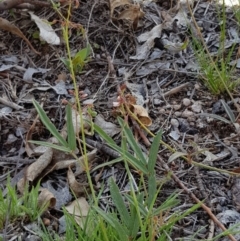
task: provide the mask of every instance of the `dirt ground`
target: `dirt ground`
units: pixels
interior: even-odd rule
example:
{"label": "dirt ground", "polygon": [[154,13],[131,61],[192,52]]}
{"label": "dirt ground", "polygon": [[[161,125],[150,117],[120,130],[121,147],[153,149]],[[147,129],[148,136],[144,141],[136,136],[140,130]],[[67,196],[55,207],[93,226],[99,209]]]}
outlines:
{"label": "dirt ground", "polygon": [[[81,99],[82,106],[93,102],[94,109],[99,115],[101,121],[111,122],[117,130],[118,123],[113,113],[114,105],[118,97],[118,87],[126,85],[128,93],[135,96],[139,105],[144,107],[152,121],[148,129],[155,134],[161,129],[163,133],[163,141],[179,152],[187,153],[191,160],[210,167],[195,166],[180,157],[168,164],[176,176],[201,200],[205,200],[206,204],[223,224],[227,228],[240,221],[240,188],[238,177],[233,177],[224,171],[238,171],[240,143],[238,111],[228,94],[214,96],[204,84],[201,70],[192,46],[193,36],[188,29],[191,18],[186,2],[182,1],[180,11],[177,7],[177,1],[157,1],[141,4],[141,8],[145,15],[139,20],[137,29],[133,30],[131,23],[127,21],[112,21],[110,17],[109,2],[104,0],[98,1],[80,1],[80,7],[72,11],[71,22],[84,26],[86,38],[74,25],[69,31],[71,53],[76,53],[90,43],[92,50],[91,58],[81,73],[77,74],[77,82],[80,91],[88,96]],[[38,28],[26,10],[1,11],[0,17],[7,19],[22,31],[40,55],[35,54],[22,39],[6,31],[0,31],[0,180],[2,190],[6,188],[7,174],[11,175],[13,185],[23,177],[25,169],[38,158],[26,153],[26,136],[36,116],[32,101],[34,99],[42,103],[51,121],[61,130],[65,122],[65,107],[62,103],[63,98],[69,100],[73,97],[71,93],[73,86],[69,72],[61,60],[67,56],[61,30],[61,22],[58,14],[49,8],[42,8],[34,13],[39,17],[51,21],[58,20],[53,27],[61,40],[61,45],[54,46],[33,37]],[[214,2],[201,0],[192,2],[192,10],[205,42],[214,58],[219,48],[219,39],[222,23],[220,17],[222,7]],[[171,240],[186,240],[197,232],[194,240],[204,240],[221,231],[203,209],[199,209],[175,225]],[[230,78],[237,79],[239,75],[238,63],[239,31],[239,25],[231,7],[226,7],[226,33],[225,48],[226,56],[233,47],[231,61],[237,61],[237,67]],[[195,202],[169,179],[164,185],[159,197],[159,203],[176,190],[182,203],[172,211],[183,211],[192,206]],[[114,175],[122,191],[127,185],[126,173],[121,163],[105,168],[97,182],[107,183],[108,178]],[[66,185],[67,168],[46,174],[41,185],[49,185],[60,192]],[[189,40],[188,47],[179,53],[162,48],[161,39],[175,43]],[[38,121],[32,134],[33,140],[46,140],[51,136],[44,126]],[[138,37],[164,22],[172,23],[163,29],[158,37],[157,30],[148,35],[145,41]],[[94,166],[113,158],[106,153],[99,151],[94,161]],[[160,156],[167,162],[172,153],[165,147],[161,145]],[[87,140],[90,145],[101,143],[101,139],[95,134],[87,136]],[[230,119],[223,105],[223,100],[234,113],[234,124]],[[165,173],[159,162],[156,167],[157,178],[162,179]],[[151,47],[145,52],[143,46],[150,37],[155,36]],[[236,105],[240,103],[238,87],[232,93]],[[70,201],[72,197],[68,189],[69,195],[63,203],[59,204],[57,210]],[[143,150],[149,149],[140,137],[139,144]],[[113,137],[118,143],[121,137],[116,129]],[[86,180],[85,174],[76,177],[84,183]],[[109,193],[107,186],[102,195],[106,197]],[[92,172],[93,179],[100,172]],[[236,240],[240,240],[240,235],[235,235]],[[227,124],[221,117],[228,119]],[[221,173],[213,168],[222,169]],[[61,180],[58,185],[55,180]],[[151,137],[146,135],[151,142]],[[103,200],[101,206],[105,205]]]}

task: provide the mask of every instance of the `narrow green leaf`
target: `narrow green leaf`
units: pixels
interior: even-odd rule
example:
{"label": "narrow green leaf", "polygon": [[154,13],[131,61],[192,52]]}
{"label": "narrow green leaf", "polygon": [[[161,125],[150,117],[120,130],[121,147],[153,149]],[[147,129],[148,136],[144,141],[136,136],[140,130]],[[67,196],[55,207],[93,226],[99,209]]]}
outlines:
{"label": "narrow green leaf", "polygon": [[[145,217],[147,216],[148,212],[144,206],[142,201],[141,203],[138,199],[138,208],[141,214]],[[127,195],[127,193],[125,196],[127,200],[131,203],[131,205],[135,206],[135,203],[132,196],[131,195]]]}
{"label": "narrow green leaf", "polygon": [[136,208],[135,206],[131,205],[130,211],[131,213],[130,226],[129,228],[130,232],[130,236],[133,237],[133,241],[134,239],[137,235],[140,229],[140,224],[139,219]]}
{"label": "narrow green leaf", "polygon": [[150,174],[149,178],[148,179],[148,194],[147,203],[149,210],[150,208],[155,201],[157,193],[157,191],[156,176],[154,174]]}
{"label": "narrow green leaf", "polygon": [[69,71],[70,68],[70,61],[68,59],[60,58],[60,59],[64,64]]}
{"label": "narrow green leaf", "polygon": [[93,210],[94,208],[105,220],[107,222],[116,230],[118,234],[120,239],[123,241],[129,240],[128,239],[128,235],[129,231],[125,226],[120,223],[117,217],[117,215],[114,216],[113,214],[107,213],[100,209],[99,207],[93,206]]}
{"label": "narrow green leaf", "polygon": [[181,220],[186,216],[193,212],[201,206],[201,203],[198,203],[196,204],[187,210],[182,214],[179,215],[178,213],[175,217],[176,218],[173,218],[161,226],[159,231],[166,230],[167,227],[170,227],[174,225],[177,221]]}
{"label": "narrow green leaf", "polygon": [[154,209],[154,215],[159,215],[160,212],[161,214],[161,212],[169,210],[174,207],[178,205],[176,204],[179,204],[179,200],[177,198],[179,194],[174,193],[170,195],[155,211]]}
{"label": "narrow green leaf", "polygon": [[167,163],[169,164],[170,163],[178,158],[182,156],[187,156],[187,153],[181,152],[176,152],[172,154],[169,158]]}
{"label": "narrow green leaf", "polygon": [[65,140],[60,134],[56,128],[48,117],[45,112],[42,108],[37,101],[33,100],[33,103],[39,115],[41,120],[46,127],[51,133],[63,146],[67,148],[68,146],[67,142]]}
{"label": "narrow green leaf", "polygon": [[75,56],[74,59],[76,58],[80,58],[80,61],[84,62],[87,58],[91,52],[91,49],[89,43],[86,48],[81,49]]}
{"label": "narrow green leaf", "polygon": [[156,136],[154,138],[153,142],[149,151],[148,168],[148,169],[150,173],[154,173],[154,170],[157,158],[158,150],[159,152],[160,141],[162,137],[162,132],[160,132],[162,131],[158,132]]}
{"label": "narrow green leaf", "polygon": [[76,149],[76,138],[73,125],[72,116],[72,110],[70,105],[68,104],[66,107],[67,124],[68,143],[69,147],[72,151],[75,151]]}
{"label": "narrow green leaf", "polygon": [[116,145],[117,146],[112,138],[107,135],[106,132],[103,131],[100,127],[95,124],[93,124],[93,126],[95,130],[107,143],[108,144]]}
{"label": "narrow green leaf", "polygon": [[236,119],[233,112],[228,105],[224,100],[221,100],[221,102],[228,116],[232,123],[235,123],[236,121]]}
{"label": "narrow green leaf", "polygon": [[130,226],[129,219],[130,221],[130,217],[125,204],[122,196],[118,187],[112,178],[111,177],[110,184],[110,190],[111,196],[116,207],[123,223],[128,227]]}
{"label": "narrow green leaf", "polygon": [[142,162],[141,162],[136,158],[128,152],[126,152],[114,142],[114,140],[110,137],[98,126],[94,124],[94,128],[97,133],[105,140],[108,146],[115,150],[121,155],[124,157],[126,157],[127,161],[135,168],[139,170],[145,174],[149,173],[148,172],[146,165],[142,164]]}
{"label": "narrow green leaf", "polygon": [[138,170],[139,170],[145,174],[149,173],[148,172],[146,165],[143,164],[136,158],[128,152],[126,152],[121,148],[115,145],[110,145],[112,144],[108,145],[115,150],[118,151],[119,154],[123,156],[123,158],[125,158],[130,164],[131,165]]}
{"label": "narrow green leaf", "polygon": [[92,169],[92,173],[93,172],[101,168],[106,166],[110,166],[116,163],[123,161],[123,157],[118,157],[120,158],[117,158],[108,162],[101,164]]}
{"label": "narrow green leaf", "polygon": [[103,211],[103,210],[96,206],[91,207],[96,210],[105,220],[107,222],[114,228],[116,228],[115,223],[115,222],[114,218],[107,213]]}
{"label": "narrow green leaf", "polygon": [[54,149],[60,150],[61,151],[70,153],[71,151],[71,149],[67,147],[62,146],[58,146],[58,145],[46,142],[41,141],[37,141],[31,140],[29,141],[27,141],[31,143],[40,145],[53,148]]}
{"label": "narrow green leaf", "polygon": [[129,129],[121,118],[118,118],[118,120],[121,126],[122,127],[127,139],[128,144],[129,143],[135,154],[141,162],[145,165],[147,164],[147,162],[146,158],[143,153],[140,147],[139,148],[139,144],[136,141],[130,129]]}

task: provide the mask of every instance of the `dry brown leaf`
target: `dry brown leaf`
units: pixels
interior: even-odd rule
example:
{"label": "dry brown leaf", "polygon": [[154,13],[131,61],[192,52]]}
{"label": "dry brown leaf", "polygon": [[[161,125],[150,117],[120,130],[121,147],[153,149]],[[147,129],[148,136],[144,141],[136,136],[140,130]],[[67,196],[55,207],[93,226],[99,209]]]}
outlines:
{"label": "dry brown leaf", "polygon": [[36,177],[38,177],[47,166],[51,163],[53,152],[52,148],[48,148],[46,152],[42,155],[33,163],[29,166],[26,172],[25,176],[25,180],[30,182],[34,181]]}
{"label": "dry brown leaf", "polygon": [[85,191],[89,186],[89,184],[88,183],[84,183],[82,184],[77,181],[75,177],[73,171],[72,173],[71,167],[69,167],[67,175],[69,187],[70,187],[76,197],[84,196],[82,195],[86,192]]}
{"label": "dry brown leaf", "polygon": [[90,207],[85,198],[81,197],[72,202],[70,205],[66,206],[66,209],[68,212],[69,213],[74,215],[75,222],[76,221],[82,229],[84,226],[85,221],[89,211]]}
{"label": "dry brown leaf", "polygon": [[[72,108],[72,120],[75,134],[78,135],[78,133],[81,133],[81,119],[79,114],[76,109]],[[89,134],[89,130],[91,129],[91,126],[88,121],[91,121],[91,117],[88,115],[87,110],[86,110],[82,112],[82,116],[84,131],[84,133]]]}
{"label": "dry brown leaf", "polygon": [[[130,3],[130,1],[126,0],[110,0],[110,14],[112,19],[120,20],[120,19],[124,20],[131,21],[133,26],[133,30],[137,28],[139,19],[143,17],[144,16],[144,12],[142,10],[139,5]],[[122,10],[119,14],[114,14],[114,12],[117,7],[122,7],[126,9]]]}
{"label": "dry brown leaf", "polygon": [[113,15],[115,8],[126,5],[131,5],[131,3],[127,0],[111,0],[109,1],[110,3],[110,8],[111,18],[113,18]]}
{"label": "dry brown leaf", "polygon": [[32,50],[34,52],[39,55],[42,54],[36,50],[35,49],[29,41],[22,32],[22,31],[12,24],[7,20],[3,18],[0,17],[0,29],[7,31],[13,34],[18,36],[24,40],[25,40],[25,41],[29,46]]}
{"label": "dry brown leaf", "polygon": [[136,115],[143,125],[148,126],[150,126],[152,123],[152,121],[148,114],[148,113],[145,108],[139,105],[131,105],[131,111]]}
{"label": "dry brown leaf", "polygon": [[38,207],[41,208],[45,206],[46,205],[47,205],[46,208],[51,207],[49,208],[53,208],[56,204],[56,199],[52,193],[46,188],[40,188],[40,193],[38,197]]}
{"label": "dry brown leaf", "polygon": [[17,183],[17,189],[22,195],[24,193],[25,187],[25,178],[21,178]]}
{"label": "dry brown leaf", "polygon": [[108,136],[112,137],[117,134],[121,131],[121,128],[120,128],[115,124],[114,123],[105,121],[102,115],[100,114],[98,114],[95,118],[94,123],[100,127]]}
{"label": "dry brown leaf", "polygon": [[[84,171],[83,164],[84,160],[84,156],[81,156],[78,160],[74,159],[65,160],[64,158],[62,159],[58,159],[54,156],[52,159],[52,161],[48,166],[43,172],[41,176],[41,178],[42,178],[51,172],[55,170],[58,170],[67,168],[70,166],[75,166],[76,168],[75,175],[79,175],[80,174]],[[97,149],[95,149],[90,152],[91,153],[87,153],[87,158],[89,163],[90,163],[95,159],[97,151]]]}

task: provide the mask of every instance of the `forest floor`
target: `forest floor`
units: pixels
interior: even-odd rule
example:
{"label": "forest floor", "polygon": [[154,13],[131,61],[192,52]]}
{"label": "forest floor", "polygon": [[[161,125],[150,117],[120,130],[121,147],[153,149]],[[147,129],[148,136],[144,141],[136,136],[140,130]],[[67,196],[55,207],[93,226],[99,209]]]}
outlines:
{"label": "forest floor", "polygon": [[[119,94],[119,88],[126,88],[126,93],[135,98],[136,104],[143,107],[148,114],[148,121],[153,122],[148,127],[151,132],[155,134],[161,129],[163,133],[162,139],[177,152],[185,153],[189,161],[177,157],[169,163],[171,170],[198,198],[204,202],[227,228],[240,221],[240,187],[238,178],[228,173],[232,171],[238,173],[240,165],[240,125],[239,113],[236,106],[240,105],[239,86],[231,90],[232,100],[226,91],[215,95],[207,88],[205,71],[194,48],[194,41],[199,38],[187,4],[191,4],[192,12],[213,60],[222,69],[221,61],[226,61],[224,66],[229,72],[230,81],[239,81],[239,22],[237,16],[237,8],[226,6],[225,8],[213,1],[180,1],[180,5],[175,1],[143,1],[140,6],[144,16],[140,16],[135,27],[126,20],[113,21],[110,17],[110,7],[108,1],[83,0],[77,9],[72,10],[71,20],[73,24],[69,30],[70,49],[73,55],[90,44],[92,49],[89,60],[81,72],[76,75],[83,109],[90,103],[98,115],[95,121],[118,143],[120,139],[120,131],[114,111]],[[53,27],[61,41],[60,45],[51,45],[34,37],[38,29],[28,12],[20,9],[0,12],[0,17],[8,20],[21,30],[40,55],[34,53],[24,40],[8,32],[0,30],[0,189],[6,190],[7,176],[11,176],[12,184],[17,184],[24,176],[25,170],[38,158],[30,154],[29,147],[25,144],[36,115],[32,101],[34,99],[41,103],[48,116],[60,131],[65,123],[65,107],[62,101],[72,99],[73,86],[69,72],[61,58],[67,58],[66,47],[63,40],[59,15],[53,9],[43,8],[33,12],[41,18],[54,23]],[[196,233],[195,240],[204,240],[220,232],[218,227],[202,209],[199,209],[174,226],[172,240],[186,239]],[[63,193],[59,191],[67,186],[67,168],[41,174],[41,185],[55,190],[58,210],[73,199],[68,188],[68,197],[61,203],[57,203]],[[113,175],[122,191],[127,185],[125,166],[119,163],[105,168],[101,173],[97,171],[91,173],[94,179],[96,175],[100,184],[106,183],[106,189],[101,195],[108,196],[107,179]],[[194,201],[170,180],[163,185],[159,197],[159,203],[175,191],[179,192],[180,205],[171,211],[183,210],[193,205]],[[32,140],[47,140],[51,135],[39,120],[31,133]],[[111,160],[111,156],[106,153],[98,151],[93,166]],[[101,142],[97,134],[86,135],[89,146]],[[167,162],[172,153],[162,145],[160,151],[161,158]],[[158,162],[156,168],[157,178],[161,179],[166,174]],[[149,150],[145,141],[136,135],[142,150]],[[188,43],[181,51],[175,50],[179,43]],[[86,183],[86,177],[84,173],[76,178]],[[212,65],[207,56],[205,66]],[[240,241],[240,234],[236,234],[235,239]],[[146,138],[151,142],[152,138],[145,133]],[[192,165],[191,161],[201,164],[200,166]],[[224,32],[224,41],[220,41]],[[23,237],[28,235],[25,229]],[[130,127],[136,131],[134,124]],[[222,46],[221,59],[219,53]]]}

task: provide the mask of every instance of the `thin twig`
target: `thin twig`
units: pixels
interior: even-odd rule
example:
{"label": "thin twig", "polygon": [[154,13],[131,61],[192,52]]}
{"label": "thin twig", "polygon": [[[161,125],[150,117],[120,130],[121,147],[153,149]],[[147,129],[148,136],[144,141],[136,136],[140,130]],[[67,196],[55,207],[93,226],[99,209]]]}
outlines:
{"label": "thin twig", "polygon": [[[196,203],[200,204],[200,205],[207,213],[214,222],[224,231],[226,231],[227,230],[224,225],[220,222],[212,212],[210,208],[208,207],[195,196],[181,181],[171,170],[168,166],[162,159],[158,154],[158,160],[161,164],[164,169],[170,174],[172,179],[190,196]],[[237,241],[232,234],[228,234],[229,239],[233,241]]]}

